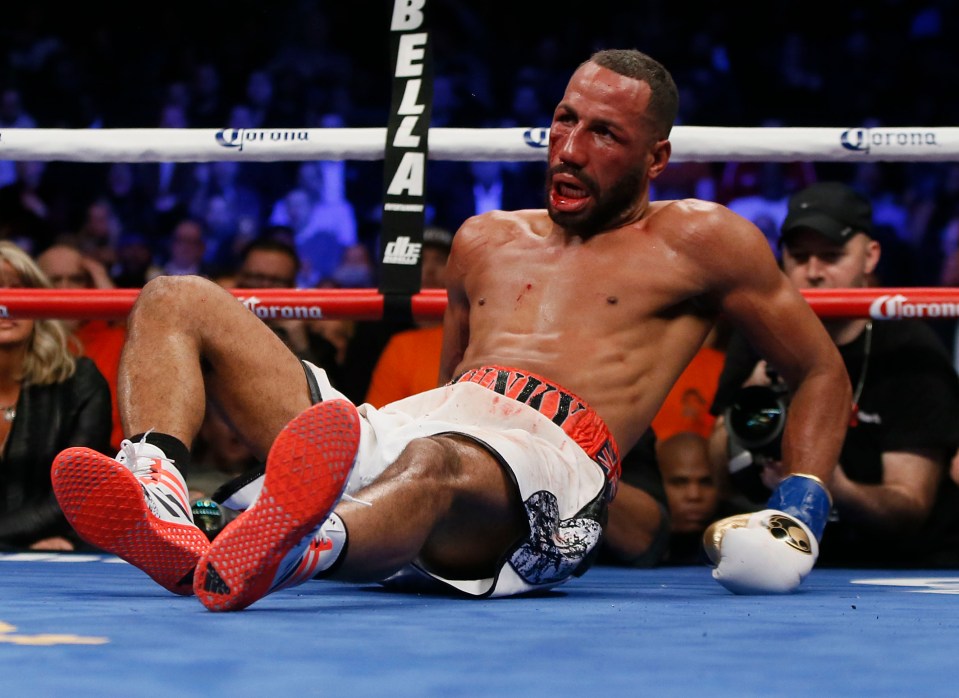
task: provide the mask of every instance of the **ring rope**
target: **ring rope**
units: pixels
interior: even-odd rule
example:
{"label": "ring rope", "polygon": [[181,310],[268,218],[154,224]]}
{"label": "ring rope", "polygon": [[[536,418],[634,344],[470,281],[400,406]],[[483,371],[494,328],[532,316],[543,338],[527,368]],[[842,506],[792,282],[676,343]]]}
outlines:
{"label": "ring rope", "polygon": [[[375,160],[384,158],[386,129],[304,129],[3,129],[0,133],[0,159],[89,162],[199,162],[233,160],[268,161],[326,160]],[[671,135],[674,161],[913,161],[959,161],[959,127],[850,128],[737,128],[676,126]],[[959,289],[929,288],[873,288],[802,292],[819,317],[893,319],[904,317],[959,318]],[[296,317],[333,319],[382,320],[385,297],[376,289],[234,290],[233,294],[260,317]],[[430,159],[468,161],[533,161],[546,159],[548,127],[483,129],[430,128]],[[82,290],[0,289],[0,317],[77,319],[84,318],[119,319],[126,317],[140,291],[136,289],[105,291]],[[424,291],[412,296],[412,316],[419,320],[441,318],[446,302],[445,291]]]}
{"label": "ring rope", "polygon": [[[913,317],[933,319],[959,318],[959,288],[874,288],[831,290],[803,290],[802,294],[815,312],[822,318],[869,318],[887,320]],[[231,293],[261,319],[346,319],[372,321],[384,319],[384,296],[377,289],[231,289]],[[116,320],[125,318],[140,293],[139,289],[93,290],[27,289],[0,289],[0,318],[25,319],[57,318],[62,319],[94,319]],[[420,320],[441,319],[447,303],[447,293],[441,289],[426,289],[412,296],[413,318]]]}
{"label": "ring rope", "polygon": [[[231,293],[261,319],[323,319],[382,320],[384,313],[384,296],[376,289],[230,289]],[[125,318],[130,311],[141,289],[90,290],[86,289],[19,289],[0,289],[0,318],[23,319],[93,319],[116,320]],[[447,301],[445,289],[428,289],[412,296],[413,316],[420,319],[434,319],[442,317]]]}
{"label": "ring rope", "polygon": [[[195,129],[72,129],[12,128],[0,130],[0,159],[89,162],[193,162],[226,161],[383,160],[387,129],[383,128]],[[678,162],[767,161],[778,162],[808,161],[838,162],[885,161],[959,161],[959,127],[832,128],[675,126],[670,139],[673,146],[671,160]],[[456,161],[545,161],[549,127],[512,128],[432,128],[428,131],[430,159]]]}

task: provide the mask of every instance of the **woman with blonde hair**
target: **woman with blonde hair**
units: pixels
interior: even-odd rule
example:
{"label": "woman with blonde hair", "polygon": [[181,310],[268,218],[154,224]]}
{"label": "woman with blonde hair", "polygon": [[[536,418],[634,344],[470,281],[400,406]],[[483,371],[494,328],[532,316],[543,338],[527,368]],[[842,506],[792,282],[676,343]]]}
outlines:
{"label": "woman with blonde hair", "polygon": [[[109,449],[111,422],[110,390],[105,379],[90,359],[74,357],[69,348],[69,332],[61,321],[46,319],[12,319],[0,316],[0,549],[73,550],[79,541],[63,516],[52,492],[50,470],[54,456],[66,446],[85,446],[106,453]],[[0,288],[51,288],[50,282],[31,257],[12,242],[0,240]]]}

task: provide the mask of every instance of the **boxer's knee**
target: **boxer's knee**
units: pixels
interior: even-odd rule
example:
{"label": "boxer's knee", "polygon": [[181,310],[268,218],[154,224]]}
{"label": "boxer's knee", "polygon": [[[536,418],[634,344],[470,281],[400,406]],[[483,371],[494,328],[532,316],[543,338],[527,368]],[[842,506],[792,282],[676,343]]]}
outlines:
{"label": "boxer's knee", "polygon": [[216,287],[215,283],[203,277],[188,275],[162,275],[152,279],[145,284],[138,296],[134,309],[138,306],[162,304],[166,306],[182,305],[209,291],[211,287]]}
{"label": "boxer's knee", "polygon": [[452,439],[444,436],[431,436],[414,439],[406,446],[391,468],[396,476],[406,477],[427,487],[434,487],[442,490],[453,486],[462,475],[463,469],[462,458],[457,445]]}
{"label": "boxer's knee", "polygon": [[511,486],[501,465],[485,446],[468,437],[455,434],[442,434],[415,439],[409,443],[389,470],[392,477],[401,478],[415,487],[421,495],[425,493],[439,510],[449,510],[458,502],[470,506],[490,498],[500,501],[501,497],[508,498]]}
{"label": "boxer's knee", "polygon": [[198,316],[198,308],[208,307],[206,301],[213,292],[223,291],[213,282],[200,276],[169,276],[165,275],[154,278],[146,283],[140,292],[127,321],[133,326],[146,320],[153,321],[166,317],[176,317],[181,324],[187,319]]}

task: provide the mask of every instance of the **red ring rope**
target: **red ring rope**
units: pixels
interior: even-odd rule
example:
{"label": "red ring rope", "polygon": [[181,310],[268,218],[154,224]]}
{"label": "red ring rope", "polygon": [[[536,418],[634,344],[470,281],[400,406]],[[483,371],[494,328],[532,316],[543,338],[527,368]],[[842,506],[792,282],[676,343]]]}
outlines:
{"label": "red ring rope", "polygon": [[[853,318],[896,319],[905,317],[942,318],[959,318],[959,288],[918,288],[875,288],[832,290],[806,290],[802,292],[815,312],[822,318]],[[233,289],[232,293],[261,317],[328,319],[380,320],[383,314],[383,296],[375,289]],[[121,319],[128,315],[140,289],[96,290],[62,290],[9,288],[0,290],[0,318]],[[418,319],[439,319],[446,307],[446,292],[437,288],[417,293],[412,299],[413,316]]]}
{"label": "red ring rope", "polygon": [[[377,289],[266,289],[232,289],[232,293],[261,318],[273,318],[380,320],[383,314],[383,296]],[[139,293],[139,289],[93,290],[38,289],[9,288],[0,290],[0,318],[121,319],[128,314]],[[423,290],[412,298],[412,311],[415,318],[441,318],[446,305],[446,292],[440,289]]]}

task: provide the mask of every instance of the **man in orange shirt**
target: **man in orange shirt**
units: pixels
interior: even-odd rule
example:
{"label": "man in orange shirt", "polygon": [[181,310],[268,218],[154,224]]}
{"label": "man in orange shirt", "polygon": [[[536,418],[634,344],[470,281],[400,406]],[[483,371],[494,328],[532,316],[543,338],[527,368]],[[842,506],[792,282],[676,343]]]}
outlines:
{"label": "man in orange shirt", "polygon": [[725,336],[727,332],[720,322],[677,380],[651,424],[658,441],[663,442],[677,433],[690,432],[709,438],[715,419],[710,410],[724,363],[725,353]]}
{"label": "man in orange shirt", "polygon": [[[123,434],[117,403],[117,385],[119,360],[126,336],[126,330],[123,324],[93,319],[68,321],[67,325],[77,341],[70,344],[76,354],[89,357],[107,380],[111,391],[113,424],[110,440],[112,448],[119,449]],[[50,280],[55,289],[113,289],[114,285],[103,265],[98,261],[84,255],[73,246],[58,243],[53,245],[39,255],[36,260],[38,265]]]}

